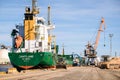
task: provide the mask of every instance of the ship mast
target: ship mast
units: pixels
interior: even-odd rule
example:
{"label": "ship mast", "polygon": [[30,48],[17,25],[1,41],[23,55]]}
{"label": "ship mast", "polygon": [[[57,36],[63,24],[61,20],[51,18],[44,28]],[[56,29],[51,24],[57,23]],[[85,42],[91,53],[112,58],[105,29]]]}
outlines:
{"label": "ship mast", "polygon": [[32,12],[34,15],[39,14],[39,9],[37,7],[37,0],[32,0]]}
{"label": "ship mast", "polygon": [[[55,35],[52,34],[52,29],[56,28],[55,27],[52,23],[51,25],[51,18],[50,11],[51,9],[49,4],[48,9],[48,18],[47,16],[48,20],[48,28],[49,26],[48,33],[48,49],[51,50],[52,49],[55,54],[56,52],[56,46],[54,45],[56,45],[55,41],[56,43],[55,39]],[[53,46],[55,47],[51,47],[51,45]]]}
{"label": "ship mast", "polygon": [[[51,47],[51,43],[52,37],[51,30],[48,30],[48,48],[50,51]],[[48,26],[52,25],[51,24],[50,17],[50,6],[48,6]]]}
{"label": "ship mast", "polygon": [[51,23],[50,18],[50,6],[48,6],[48,25],[52,24]]}

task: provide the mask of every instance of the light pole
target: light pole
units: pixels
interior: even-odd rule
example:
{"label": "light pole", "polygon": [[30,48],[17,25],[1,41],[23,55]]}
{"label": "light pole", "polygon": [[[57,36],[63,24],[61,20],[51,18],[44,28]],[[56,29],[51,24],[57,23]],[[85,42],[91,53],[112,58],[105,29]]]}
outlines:
{"label": "light pole", "polygon": [[109,34],[110,40],[110,57],[112,53],[112,40],[113,34]]}
{"label": "light pole", "polygon": [[63,47],[62,55],[64,55],[65,51],[64,50],[64,46],[65,48],[64,43],[62,47]]}

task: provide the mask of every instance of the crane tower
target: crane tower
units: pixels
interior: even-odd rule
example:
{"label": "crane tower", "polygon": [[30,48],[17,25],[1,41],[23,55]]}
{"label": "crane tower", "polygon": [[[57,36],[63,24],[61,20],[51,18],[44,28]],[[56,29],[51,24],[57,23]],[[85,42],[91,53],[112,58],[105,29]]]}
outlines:
{"label": "crane tower", "polygon": [[[87,64],[95,64],[95,58],[97,58],[97,54],[96,49],[97,49],[100,38],[100,34],[101,32],[105,31],[106,28],[104,18],[102,16],[102,18],[99,29],[98,30],[96,38],[95,43],[93,43],[93,46],[89,41],[88,44],[87,43],[86,48],[84,52],[84,54],[88,59]],[[104,30],[103,30],[102,26],[104,26]],[[105,36],[105,35],[104,34],[104,36]]]}

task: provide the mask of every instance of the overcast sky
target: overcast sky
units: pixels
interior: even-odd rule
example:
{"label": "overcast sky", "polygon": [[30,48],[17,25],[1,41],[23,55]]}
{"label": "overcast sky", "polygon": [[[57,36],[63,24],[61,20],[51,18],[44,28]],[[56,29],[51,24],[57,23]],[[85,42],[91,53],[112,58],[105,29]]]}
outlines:
{"label": "overcast sky", "polygon": [[[104,47],[104,34],[102,31],[101,36],[99,42],[98,49],[97,47],[98,56],[105,54],[110,54],[110,39],[109,34],[113,34],[112,43],[112,54],[114,57],[115,51],[120,57],[120,0],[38,0],[38,2],[37,4],[40,9],[40,12],[39,16],[43,16],[46,20],[47,18],[47,9],[48,5],[51,5],[51,17],[52,23],[56,25],[56,27],[54,31],[53,32],[56,36],[56,42],[59,46],[60,48],[59,53],[63,52],[62,51],[62,46],[64,43],[65,49],[65,53],[67,54],[71,54],[72,52],[77,53],[83,55],[83,52],[85,48],[85,46],[88,42],[89,41],[93,44],[97,35],[97,32],[100,25],[101,17],[104,17],[106,26],[105,37],[105,41],[106,47]],[[27,6],[31,6],[31,0],[0,0],[0,43],[7,45],[11,45],[12,44],[11,41],[12,40],[10,35],[13,28],[15,28],[15,24],[23,24],[24,15],[25,7]]]}

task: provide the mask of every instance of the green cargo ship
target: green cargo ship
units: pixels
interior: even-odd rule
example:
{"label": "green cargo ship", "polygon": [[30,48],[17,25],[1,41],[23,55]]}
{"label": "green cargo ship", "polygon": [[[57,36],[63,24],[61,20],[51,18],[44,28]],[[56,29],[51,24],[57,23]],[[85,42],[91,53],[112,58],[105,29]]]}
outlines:
{"label": "green cargo ship", "polygon": [[37,17],[37,14],[39,14],[39,11],[36,4],[37,2],[36,0],[32,0],[32,9],[31,11],[29,7],[26,7],[24,17],[25,15],[24,21],[24,25],[16,25],[16,29],[13,29],[11,34],[12,38],[12,46],[13,44],[12,50],[13,51],[9,52],[9,57],[12,65],[18,69],[28,69],[36,67],[48,67],[55,68],[56,64],[56,50],[55,37],[51,32],[55,27],[50,21],[50,5],[48,8],[48,24],[45,23],[45,19],[42,17]]}
{"label": "green cargo ship", "polygon": [[9,53],[9,56],[13,66],[17,68],[24,69],[28,69],[36,67],[54,67],[56,64],[53,53],[46,52],[42,52],[32,53],[25,52],[23,53],[17,53],[19,54],[13,53]]}

